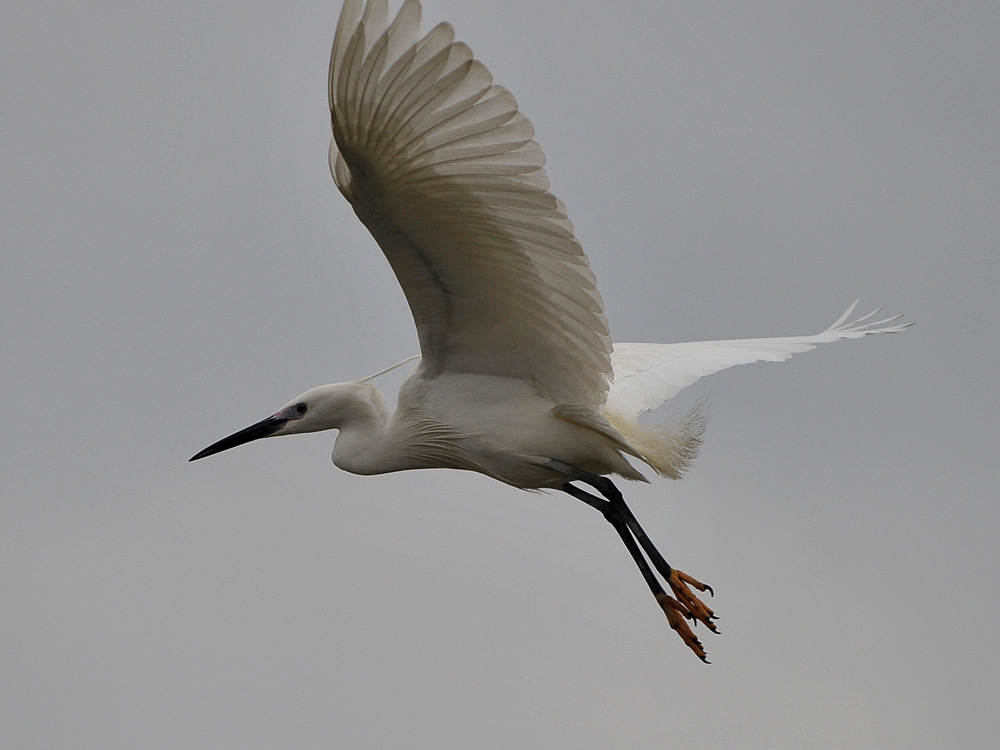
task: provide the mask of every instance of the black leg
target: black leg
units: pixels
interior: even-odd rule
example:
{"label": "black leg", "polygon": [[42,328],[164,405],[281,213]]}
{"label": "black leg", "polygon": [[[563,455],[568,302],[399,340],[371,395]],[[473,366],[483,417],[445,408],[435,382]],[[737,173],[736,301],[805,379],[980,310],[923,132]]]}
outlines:
{"label": "black leg", "polygon": [[[707,661],[704,648],[685,621],[701,622],[714,632],[718,632],[713,622],[716,615],[687,588],[689,583],[701,591],[712,592],[711,588],[669,565],[646,534],[629,508],[617,487],[606,477],[595,475],[559,461],[553,460],[546,465],[573,480],[586,483],[598,490],[605,500],[567,482],[562,486],[562,490],[601,512],[616,530],[642,574],[644,579],[666,615],[671,626],[703,661]],[[644,557],[643,551],[677,597],[673,598],[666,593]]]}
{"label": "black leg", "polygon": [[[621,493],[611,480],[605,477],[589,473],[558,461],[551,461],[549,465],[575,480],[584,482],[592,486],[600,492],[608,501],[610,508],[622,517],[652,563],[664,578],[670,578],[673,569],[662,556],[644,531],[632,512],[625,502]],[[596,507],[593,502],[588,502],[592,507]],[[607,512],[598,507],[607,516]]]}
{"label": "black leg", "polygon": [[567,483],[562,487],[563,491],[595,508],[600,511],[616,530],[630,553],[654,596],[658,596],[665,593],[663,588],[641,552],[627,526],[621,516],[613,513],[609,502],[596,497],[571,484]]}

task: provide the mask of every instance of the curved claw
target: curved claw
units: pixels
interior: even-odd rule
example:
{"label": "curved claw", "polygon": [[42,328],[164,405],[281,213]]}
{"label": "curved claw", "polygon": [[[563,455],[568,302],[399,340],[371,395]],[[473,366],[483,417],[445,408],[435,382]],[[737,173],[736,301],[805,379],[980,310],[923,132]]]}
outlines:
{"label": "curved claw", "polygon": [[697,619],[685,605],[665,593],[655,595],[657,600],[666,615],[670,626],[682,639],[687,646],[706,664],[710,663],[707,659],[707,653],[703,645],[691,629],[686,620],[689,619],[697,623]]}
{"label": "curved claw", "polygon": [[667,581],[675,596],[677,601],[683,605],[692,620],[696,622],[701,622],[713,632],[719,632],[713,621],[716,617],[713,611],[702,602],[691,590],[688,585],[693,586],[700,591],[710,590],[708,586],[677,569],[672,569],[670,577]]}

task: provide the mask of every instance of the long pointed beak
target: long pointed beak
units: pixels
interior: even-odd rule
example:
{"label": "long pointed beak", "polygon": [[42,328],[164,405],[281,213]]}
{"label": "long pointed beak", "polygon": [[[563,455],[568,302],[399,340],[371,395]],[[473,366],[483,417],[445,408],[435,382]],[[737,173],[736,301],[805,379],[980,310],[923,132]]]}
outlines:
{"label": "long pointed beak", "polygon": [[249,442],[272,435],[287,422],[288,418],[279,413],[265,419],[239,431],[211,445],[194,455],[189,461],[194,461]]}

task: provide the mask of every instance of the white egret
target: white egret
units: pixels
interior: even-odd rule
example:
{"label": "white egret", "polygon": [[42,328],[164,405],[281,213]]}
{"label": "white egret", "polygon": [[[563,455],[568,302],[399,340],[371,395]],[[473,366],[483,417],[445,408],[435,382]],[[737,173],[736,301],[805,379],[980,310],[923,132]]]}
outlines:
{"label": "white egret", "polygon": [[[670,344],[614,344],[593,275],[561,202],[548,191],[543,155],[515,101],[444,22],[419,37],[420,3],[407,0],[391,21],[384,0],[346,0],[336,31],[328,79],[333,136],[329,159],[334,180],[383,251],[407,299],[419,334],[420,360],[400,389],[395,413],[369,379],[316,387],[293,399],[273,415],[202,450],[191,461],[263,437],[336,429],[333,462],[343,470],[363,475],[436,467],[477,471],[520,489],[559,489],[599,510],[621,537],[671,625],[703,661],[707,654],[687,621],[715,630],[713,612],[692,592],[712,589],[669,565],[644,532],[608,475],[645,480],[625,456],[640,460],[661,475],[677,479],[695,455],[704,424],[697,408],[672,430],[638,424],[637,415],[656,407],[702,376],[742,363],[782,360],[823,343],[904,329],[887,320],[846,322],[854,305],[828,329],[811,336]],[[654,570],[664,579],[673,595],[667,594]]]}

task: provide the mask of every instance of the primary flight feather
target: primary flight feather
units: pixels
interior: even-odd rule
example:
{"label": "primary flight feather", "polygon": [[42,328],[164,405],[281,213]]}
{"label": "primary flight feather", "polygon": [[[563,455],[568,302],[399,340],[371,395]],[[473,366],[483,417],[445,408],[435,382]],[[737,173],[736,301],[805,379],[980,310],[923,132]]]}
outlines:
{"label": "primary flight feather", "polygon": [[698,409],[671,429],[638,424],[638,414],[655,408],[700,377],[741,363],[782,360],[828,341],[903,330],[892,318],[866,324],[872,314],[846,324],[854,305],[828,329],[811,336],[670,344],[612,344],[595,278],[561,202],[548,191],[543,154],[515,101],[444,22],[420,37],[420,3],[407,0],[391,19],[384,0],[346,0],[336,31],[329,72],[329,99],[333,132],[329,163],[336,184],[382,249],[407,299],[421,344],[419,362],[401,386],[395,412],[368,379],[316,387],[292,400],[273,415],[202,450],[191,461],[263,437],[336,429],[333,463],[349,472],[371,474],[419,468],[451,468],[477,471],[521,489],[559,489],[599,510],[620,536],[671,625],[703,661],[707,653],[688,623],[702,623],[715,632],[714,615],[693,590],[712,589],[669,565],[641,527],[608,475],[645,479],[628,457],[645,463],[661,475],[678,478],[698,450],[704,422]]}
{"label": "primary flight feather", "polygon": [[335,39],[329,76],[329,94],[334,136],[330,161],[335,182],[382,248],[406,296],[417,327],[423,364],[429,378],[443,372],[483,374],[531,380],[542,394],[557,402],[579,402],[596,411],[603,404],[611,371],[609,330],[595,279],[562,205],[547,189],[543,153],[533,138],[533,128],[509,92],[493,83],[491,75],[464,44],[455,41],[452,26],[441,23],[419,40],[420,3],[408,0],[390,25],[383,2],[346,2]]}

